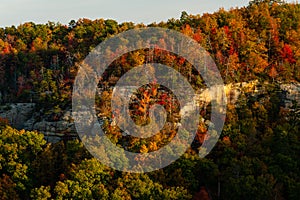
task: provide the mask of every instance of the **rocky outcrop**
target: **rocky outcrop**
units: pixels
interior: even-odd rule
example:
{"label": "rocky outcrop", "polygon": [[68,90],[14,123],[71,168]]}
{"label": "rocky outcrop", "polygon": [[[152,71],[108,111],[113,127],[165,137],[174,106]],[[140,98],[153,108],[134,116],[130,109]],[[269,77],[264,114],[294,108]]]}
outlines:
{"label": "rocky outcrop", "polygon": [[[55,120],[51,120],[41,111],[37,111],[35,103],[18,103],[5,105],[0,106],[0,118],[6,118],[12,126],[18,129],[32,130],[36,130],[45,134],[45,139],[49,142],[56,142],[60,140],[64,137],[77,137],[75,126],[74,124],[71,110],[65,110],[59,119]],[[228,84],[224,88],[228,104],[236,104],[240,94],[245,93],[255,96],[256,95],[261,95],[266,94],[266,90],[265,90],[267,83],[262,84],[257,81],[253,81],[246,83],[246,82],[234,84]],[[285,93],[283,101],[286,107],[290,107],[293,101],[300,103],[300,83],[292,83],[290,84],[283,84],[280,86],[283,93]],[[213,98],[220,94],[219,87],[213,87],[213,88],[201,91],[197,98],[198,103],[202,106],[208,103]],[[193,109],[193,105],[186,105],[181,112],[187,112],[191,109]]]}
{"label": "rocky outcrop", "polygon": [[14,103],[16,104],[12,104],[2,105],[0,108],[0,117],[3,118],[7,119],[11,125],[18,129],[22,129],[25,123],[31,118],[32,118],[35,108],[35,104],[33,103]]}
{"label": "rocky outcrop", "polygon": [[45,139],[49,142],[53,143],[59,141],[64,137],[77,137],[75,126],[72,118],[71,111],[65,111],[62,118],[60,120],[54,121],[47,121],[40,116],[38,117],[42,119],[41,121],[37,121],[36,116],[31,118],[26,122],[24,123],[23,128],[26,130],[37,130],[45,135]]}
{"label": "rocky outcrop", "polygon": [[[225,94],[227,99],[227,104],[236,104],[239,97],[241,93],[253,96],[265,95],[269,95],[266,88],[271,84],[267,83],[263,83],[263,84],[256,80],[255,81],[238,83],[230,84],[225,85],[224,88]],[[280,84],[280,87],[282,95],[281,95],[283,99],[282,100],[286,108],[288,108],[293,105],[292,104],[293,101],[297,102],[300,106],[300,83],[292,83],[288,84]],[[225,98],[220,96],[221,92],[219,91],[223,89],[223,88],[218,86],[213,87],[200,92],[198,99],[201,102],[209,102],[213,99],[218,99]],[[219,103],[221,102],[216,102]]]}
{"label": "rocky outcrop", "polygon": [[72,118],[71,111],[66,111],[60,119],[56,121],[48,121],[43,118],[43,113],[36,110],[36,105],[33,103],[17,103],[15,104],[8,104],[0,106],[0,117],[8,120],[9,124],[18,129],[23,129],[31,131],[37,130],[45,135],[45,139],[49,142],[56,142],[60,140],[64,137],[76,137],[76,131],[74,123]]}
{"label": "rocky outcrop", "polygon": [[286,107],[291,107],[294,100],[295,101],[300,105],[300,83],[293,83],[289,84],[283,84],[279,87],[284,91],[286,91],[286,100],[285,98]]}

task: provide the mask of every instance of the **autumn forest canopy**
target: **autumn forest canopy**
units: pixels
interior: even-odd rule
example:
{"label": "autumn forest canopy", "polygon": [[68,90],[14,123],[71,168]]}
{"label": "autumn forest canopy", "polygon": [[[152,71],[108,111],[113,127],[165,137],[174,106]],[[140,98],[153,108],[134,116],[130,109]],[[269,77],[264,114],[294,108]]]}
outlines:
{"label": "autumn forest canopy", "polygon": [[[167,167],[153,172],[142,174],[120,172],[103,165],[88,152],[79,138],[65,139],[56,143],[47,143],[39,131],[17,130],[8,119],[0,117],[0,199],[193,199],[300,199],[299,151],[300,105],[296,98],[286,103],[287,92],[282,89],[283,84],[300,84],[300,4],[274,0],[253,0],[247,6],[228,10],[220,9],[216,12],[193,16],[183,11],[180,18],[147,25],[129,22],[119,23],[112,19],[100,19],[92,20],[84,18],[70,21],[68,25],[52,22],[41,24],[29,22],[15,26],[0,28],[0,111],[5,113],[11,103],[35,103],[35,120],[61,121],[65,112],[72,109],[72,91],[75,78],[82,62],[89,53],[100,43],[111,37],[127,30],[148,27],[158,27],[176,30],[193,39],[205,49],[215,62],[225,84],[231,85],[254,81],[260,86],[260,91],[256,93],[240,88],[238,97],[234,103],[228,101],[224,128],[218,142],[206,158],[198,158],[199,148],[206,138],[211,115],[211,104],[207,103],[200,111],[203,121],[199,122],[196,136],[190,148],[178,160]],[[186,77],[195,91],[201,91],[206,86],[200,75],[187,59],[155,47],[151,49],[142,49],[130,52],[113,61],[105,72],[97,87],[103,94],[95,97],[97,115],[102,117],[102,127],[108,137],[114,144],[133,152],[144,153],[155,151],[169,143],[176,134],[177,127],[171,126],[180,120],[179,102],[168,89],[153,83],[141,87],[130,100],[130,114],[136,124],[143,125],[149,123],[149,105],[160,104],[167,111],[167,125],[153,137],[143,139],[127,136],[117,127],[113,125],[110,101],[113,87],[121,76],[136,66],[153,62],[161,63],[172,67]],[[113,55],[117,54],[118,49],[107,49],[108,54]],[[157,38],[160,44],[166,44],[166,38]],[[136,161],[149,162],[138,157]],[[125,156],[121,162],[129,162]]]}
{"label": "autumn forest canopy", "polygon": [[[212,14],[207,14],[192,16],[183,11],[180,19],[171,19],[165,22],[149,24],[148,27],[162,27],[177,30],[194,39],[211,54],[219,68],[225,82],[238,82],[256,79],[264,81],[276,80],[285,82],[298,81],[300,76],[297,67],[299,63],[299,5],[282,3],[274,1],[265,1],[261,3],[254,1],[249,6],[237,9],[226,11],[222,9]],[[146,25],[128,22],[120,24],[113,20],[98,19],[98,20],[81,19],[77,21],[72,20],[68,25],[50,22],[46,24],[35,24],[30,22],[16,26],[0,28],[1,78],[0,90],[5,102],[19,101],[29,101],[29,92],[37,92],[39,99],[43,99],[44,92],[48,90],[47,87],[51,87],[53,91],[60,91],[56,98],[62,100],[68,98],[67,84],[74,79],[78,65],[92,49],[106,38],[132,28],[146,27]],[[124,61],[121,66],[133,65],[136,59]],[[171,58],[165,62],[172,62]]]}

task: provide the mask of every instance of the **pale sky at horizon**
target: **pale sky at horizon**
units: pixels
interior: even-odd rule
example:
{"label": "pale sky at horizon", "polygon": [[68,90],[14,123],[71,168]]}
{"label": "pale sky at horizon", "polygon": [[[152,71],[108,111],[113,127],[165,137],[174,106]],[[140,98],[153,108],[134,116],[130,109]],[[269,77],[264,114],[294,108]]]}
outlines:
{"label": "pale sky at horizon", "polygon": [[[240,7],[248,5],[249,0],[199,0],[126,0],[50,0],[1,0],[0,7],[0,27],[12,26],[13,25],[17,26],[22,23],[31,21],[35,23],[59,22],[63,24],[68,24],[72,19],[77,20],[81,18],[98,19],[96,18],[113,19],[120,23],[125,21],[129,22],[149,24],[149,23],[154,22],[166,21],[169,19],[174,18],[178,19],[180,16],[182,11],[185,11],[190,14],[202,14],[207,12],[210,13],[217,11],[222,7],[227,10],[233,7]],[[286,2],[294,2],[290,0]]]}

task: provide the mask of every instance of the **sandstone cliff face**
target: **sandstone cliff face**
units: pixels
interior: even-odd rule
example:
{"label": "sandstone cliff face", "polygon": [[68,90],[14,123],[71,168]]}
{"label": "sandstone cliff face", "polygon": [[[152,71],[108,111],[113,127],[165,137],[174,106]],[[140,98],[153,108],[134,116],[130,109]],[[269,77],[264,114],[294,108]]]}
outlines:
{"label": "sandstone cliff face", "polygon": [[75,126],[72,120],[71,111],[65,111],[63,117],[57,121],[48,121],[43,118],[43,113],[42,113],[36,109],[36,105],[33,103],[17,103],[15,104],[8,104],[0,106],[0,117],[8,120],[10,125],[18,129],[23,129],[33,131],[38,131],[45,134],[45,139],[49,142],[56,142],[61,140],[64,136],[68,135],[72,137],[76,132]]}
{"label": "sandstone cliff face", "polygon": [[60,120],[56,121],[46,121],[42,116],[38,116],[43,120],[37,120],[36,117],[32,117],[30,120],[26,121],[23,125],[23,129],[28,130],[36,130],[45,134],[45,139],[49,142],[55,142],[59,141],[65,136],[76,137],[73,135],[76,135],[76,131],[71,114],[71,111],[65,111],[64,115],[63,116]]}
{"label": "sandstone cliff face", "polygon": [[24,125],[25,122],[32,118],[34,110],[35,110],[35,104],[33,103],[18,103],[14,104],[8,104],[1,106],[0,107],[0,117],[8,120],[12,126],[18,129],[22,129]]}
{"label": "sandstone cliff face", "polygon": [[[45,139],[49,142],[56,142],[60,140],[64,137],[76,137],[76,129],[73,121],[72,114],[71,110],[65,110],[63,114],[59,119],[55,121],[51,120],[51,121],[44,117],[44,113],[36,109],[36,105],[33,103],[15,103],[17,104],[0,105],[0,118],[6,118],[12,126],[18,129],[35,130],[45,134]],[[240,94],[247,93],[254,96],[257,95],[262,95],[266,94],[265,88],[267,84],[261,84],[257,81],[247,82],[233,84],[229,84],[225,86],[224,90],[226,94],[227,104],[231,104],[235,105],[238,99]],[[283,101],[286,107],[291,106],[293,101],[296,101],[300,105],[300,83],[293,83],[289,84],[282,84],[281,87],[282,90],[285,95]],[[223,88],[218,87],[214,87],[209,90],[204,90],[198,95],[196,100],[201,106],[205,106],[214,97],[220,94],[219,90]],[[188,105],[182,109],[186,112],[190,112],[188,111],[194,107]]]}
{"label": "sandstone cliff face", "polygon": [[285,101],[286,103],[286,107],[288,107],[292,106],[292,102],[293,100],[297,102],[299,105],[300,103],[300,84],[298,83],[293,83],[291,84],[283,84],[281,85],[281,89],[284,91],[286,91],[286,97]]}

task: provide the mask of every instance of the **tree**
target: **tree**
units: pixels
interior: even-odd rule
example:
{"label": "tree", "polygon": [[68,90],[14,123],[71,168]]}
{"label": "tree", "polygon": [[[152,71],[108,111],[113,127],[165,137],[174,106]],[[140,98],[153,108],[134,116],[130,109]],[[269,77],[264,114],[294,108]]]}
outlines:
{"label": "tree", "polygon": [[269,72],[269,75],[273,80],[274,83],[274,80],[278,74],[274,66],[272,66]]}
{"label": "tree", "polygon": [[93,158],[88,160],[88,159],[84,160],[78,165],[73,165],[69,175],[69,179],[62,181],[57,182],[54,190],[56,195],[58,195],[58,199],[74,198],[81,199],[109,199],[109,192],[108,190],[109,184],[112,180],[110,168],[104,166],[98,161],[94,158]]}
{"label": "tree", "polygon": [[258,5],[262,3],[265,3],[271,6],[272,5],[275,3],[278,4],[282,4],[286,2],[282,0],[251,0],[249,3],[250,6],[254,5]]}
{"label": "tree", "polygon": [[50,187],[51,186],[44,187],[46,186],[41,186],[40,188],[36,188],[31,191],[30,197],[33,199],[46,200],[50,198],[51,198]]}
{"label": "tree", "polygon": [[25,130],[18,131],[8,126],[0,127],[0,167],[0,174],[2,175],[4,183],[3,188],[10,184],[15,191],[17,191],[15,195],[13,191],[6,191],[14,196],[28,197],[30,188],[33,182],[30,178],[34,172],[32,170],[32,163],[36,158],[38,154],[43,150],[43,146],[46,142],[43,138],[44,136],[35,132],[23,131]]}

